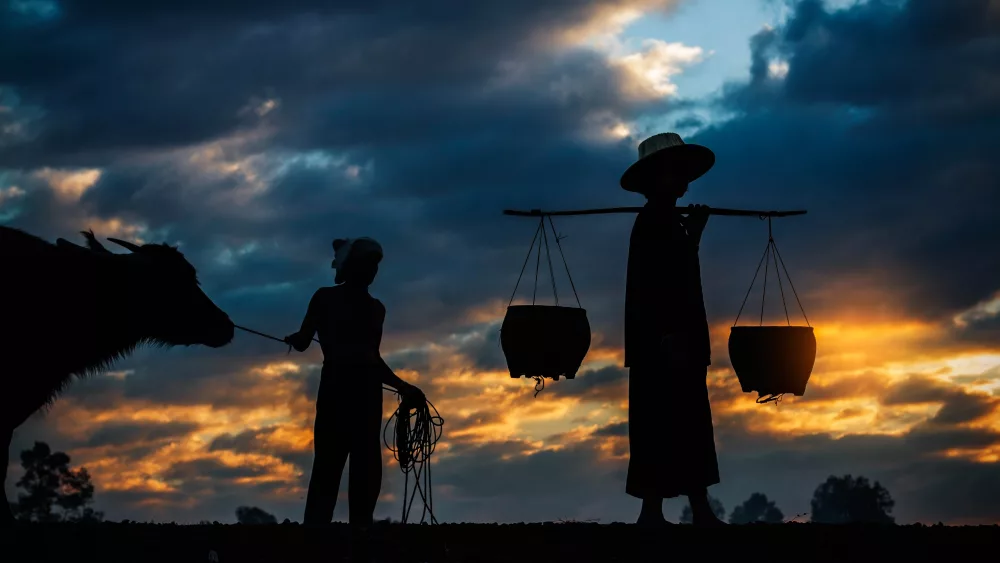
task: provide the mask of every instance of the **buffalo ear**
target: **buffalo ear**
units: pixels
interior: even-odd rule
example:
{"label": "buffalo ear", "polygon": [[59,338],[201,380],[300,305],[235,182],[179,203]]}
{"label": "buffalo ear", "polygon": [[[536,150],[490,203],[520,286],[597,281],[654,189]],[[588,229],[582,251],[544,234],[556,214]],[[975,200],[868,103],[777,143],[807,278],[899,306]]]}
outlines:
{"label": "buffalo ear", "polygon": [[81,231],[81,233],[85,238],[87,243],[87,247],[96,252],[105,253],[110,253],[96,238],[92,230],[86,231]]}
{"label": "buffalo ear", "polygon": [[139,252],[143,249],[141,247],[132,243],[118,239],[109,237],[108,240],[133,252]]}
{"label": "buffalo ear", "polygon": [[339,250],[342,246],[348,242],[348,240],[346,239],[339,238],[334,240],[332,244],[333,248],[335,251]]}

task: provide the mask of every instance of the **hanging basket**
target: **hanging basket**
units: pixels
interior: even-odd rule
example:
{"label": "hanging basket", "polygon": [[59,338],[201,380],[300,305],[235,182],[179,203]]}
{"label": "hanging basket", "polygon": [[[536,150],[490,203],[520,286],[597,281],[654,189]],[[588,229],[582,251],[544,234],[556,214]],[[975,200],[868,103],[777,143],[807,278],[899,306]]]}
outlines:
{"label": "hanging basket", "polygon": [[[747,294],[747,298],[759,273],[761,265],[773,259],[786,316],[787,326],[763,326],[764,299],[766,295],[767,267],[765,273],[761,310],[761,324],[757,326],[736,326],[746,302],[746,297],[730,333],[728,345],[730,361],[744,393],[758,392],[758,404],[778,400],[785,394],[803,396],[815,362],[817,347],[814,331],[809,323],[773,238],[769,217],[769,237],[768,244]],[[778,265],[779,261],[808,326],[792,326],[789,319]]]}
{"label": "hanging basket", "polygon": [[[581,306],[564,255],[563,262],[577,302],[577,307],[560,306],[545,228],[545,217],[542,217],[509,304],[500,332],[500,343],[512,378],[528,377],[539,380],[538,391],[544,386],[544,378],[557,380],[561,377],[573,380],[588,352],[591,342],[591,331],[585,308]],[[539,243],[536,266],[535,289],[531,305],[512,305],[519,284],[540,233],[543,241]],[[547,254],[555,305],[540,305],[535,303],[541,255],[543,243]],[[559,250],[562,256],[560,240],[549,217],[549,222]]]}
{"label": "hanging basket", "polygon": [[816,341],[812,327],[790,326],[745,326],[732,328],[728,344],[730,360],[745,393],[756,392],[761,396],[778,396],[787,393],[802,397],[812,371],[816,353]]}
{"label": "hanging basket", "polygon": [[591,341],[591,331],[585,309],[575,307],[532,305],[509,306],[501,328],[501,344],[512,378],[527,377],[541,377],[556,380],[562,375],[567,379],[574,379],[589,349]]}

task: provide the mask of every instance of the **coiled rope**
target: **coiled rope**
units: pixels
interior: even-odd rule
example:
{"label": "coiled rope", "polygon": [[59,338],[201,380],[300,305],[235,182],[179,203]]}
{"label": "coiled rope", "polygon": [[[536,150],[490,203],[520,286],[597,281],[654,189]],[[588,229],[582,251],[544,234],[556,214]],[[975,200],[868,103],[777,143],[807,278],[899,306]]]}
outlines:
{"label": "coiled rope", "polygon": [[[430,401],[426,400],[421,404],[413,404],[410,399],[399,397],[399,405],[384,427],[383,438],[384,444],[394,455],[404,475],[404,494],[401,521],[407,523],[415,500],[419,496],[423,505],[420,522],[422,524],[428,521],[435,525],[437,521],[433,513],[433,501],[431,483],[431,468],[430,459],[442,434],[443,419]],[[409,482],[411,472],[413,476],[413,485],[411,490]],[[391,423],[392,427],[391,439],[388,433]]]}
{"label": "coiled rope", "polygon": [[[414,404],[412,400],[403,397],[399,391],[383,384],[382,389],[390,391],[397,395],[398,407],[385,423],[383,434],[384,445],[392,452],[404,475],[404,493],[401,521],[407,523],[414,503],[419,495],[423,505],[420,523],[438,524],[433,512],[430,459],[443,432],[443,420],[436,408],[426,397],[423,404]],[[234,325],[237,329],[285,344],[283,339],[242,326]],[[412,490],[409,484],[411,472],[414,477]],[[389,435],[390,425],[392,429],[391,439]],[[313,338],[314,342],[320,343],[319,339]]]}

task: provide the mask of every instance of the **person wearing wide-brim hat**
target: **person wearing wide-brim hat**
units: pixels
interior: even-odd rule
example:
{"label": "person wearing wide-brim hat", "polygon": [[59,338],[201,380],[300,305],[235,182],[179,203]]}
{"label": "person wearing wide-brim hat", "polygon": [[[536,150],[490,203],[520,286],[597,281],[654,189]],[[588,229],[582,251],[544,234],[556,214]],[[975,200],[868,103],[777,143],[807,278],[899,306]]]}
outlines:
{"label": "person wearing wide-brim hat", "polygon": [[709,216],[704,206],[691,206],[686,218],[677,211],[677,200],[687,192],[689,184],[709,171],[715,163],[714,153],[706,147],[686,143],[675,133],[662,133],[646,139],[639,146],[639,159],[621,176],[621,188],[644,195],[648,201],[637,215],[631,236],[627,272],[624,332],[625,367],[629,369],[629,430],[630,458],[625,492],[643,501],[638,523],[653,525],[667,524],[662,512],[662,500],[683,495],[689,497],[695,525],[718,525],[723,523],[711,511],[706,488],[720,482],[706,378],[711,359],[709,327],[703,299],[698,251],[702,232]]}
{"label": "person wearing wide-brim hat", "polygon": [[382,246],[370,237],[333,240],[335,279],[335,286],[319,288],[313,296],[299,331],[286,337],[285,341],[300,352],[308,348],[313,337],[318,333],[324,357],[317,399],[313,439],[315,455],[306,502],[303,524],[312,529],[330,524],[335,507],[343,469],[350,456],[349,492],[349,524],[361,542],[373,522],[373,515],[380,492],[382,471],[382,384],[390,385],[400,393],[419,401],[425,400],[420,389],[396,376],[381,358],[380,347],[386,310],[384,305],[368,293],[383,257]]}

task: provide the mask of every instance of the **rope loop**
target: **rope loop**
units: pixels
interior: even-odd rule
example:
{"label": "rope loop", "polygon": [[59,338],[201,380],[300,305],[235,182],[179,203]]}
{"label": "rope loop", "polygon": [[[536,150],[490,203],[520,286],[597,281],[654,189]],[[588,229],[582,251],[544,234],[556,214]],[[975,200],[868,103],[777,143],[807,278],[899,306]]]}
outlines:
{"label": "rope loop", "polygon": [[544,390],[545,384],[544,378],[541,376],[531,376],[536,381],[534,397],[537,398],[538,394],[543,390]]}

